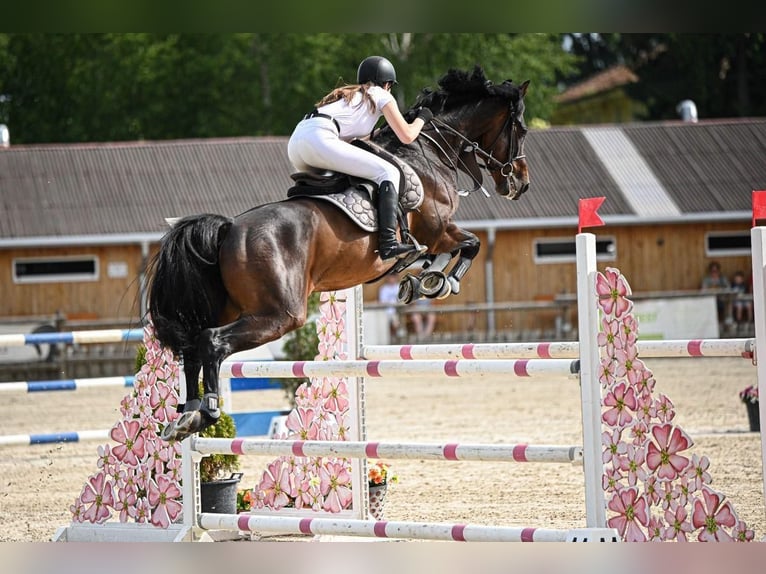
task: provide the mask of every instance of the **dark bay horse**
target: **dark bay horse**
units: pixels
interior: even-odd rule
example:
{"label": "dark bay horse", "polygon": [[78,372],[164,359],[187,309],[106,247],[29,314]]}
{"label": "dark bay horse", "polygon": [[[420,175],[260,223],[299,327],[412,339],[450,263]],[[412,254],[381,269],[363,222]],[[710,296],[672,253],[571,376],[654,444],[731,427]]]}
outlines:
{"label": "dark bay horse", "polygon": [[[309,198],[295,198],[256,207],[234,218],[205,214],[181,218],[165,236],[150,268],[149,311],[159,342],[182,359],[188,394],[181,416],[162,430],[165,440],[180,440],[216,422],[218,416],[219,366],[228,355],[268,343],[303,325],[307,318],[307,300],[311,292],[341,290],[380,278],[393,267],[395,260],[382,261],[377,254],[377,235],[355,226],[344,212],[327,202]],[[457,169],[469,174],[479,186],[484,168],[491,176],[498,194],[515,200],[530,187],[523,145],[527,130],[524,120],[524,99],[529,81],[518,86],[509,80],[496,84],[489,81],[479,66],[470,71],[451,70],[440,79],[438,90],[423,92],[406,116],[411,120],[417,107],[427,106],[435,116],[415,143],[403,146],[389,128],[382,128],[373,141],[411,166],[421,180],[425,197],[420,207],[407,215],[411,233],[420,244],[428,246],[428,258],[441,272],[454,257],[458,259],[449,272],[441,275],[455,292],[481,245],[475,234],[462,230],[451,220],[458,206]],[[413,285],[400,287],[400,300],[411,300]],[[445,293],[443,280],[438,288],[418,293],[432,296]],[[199,397],[198,384],[200,370],[203,376],[204,397]]]}

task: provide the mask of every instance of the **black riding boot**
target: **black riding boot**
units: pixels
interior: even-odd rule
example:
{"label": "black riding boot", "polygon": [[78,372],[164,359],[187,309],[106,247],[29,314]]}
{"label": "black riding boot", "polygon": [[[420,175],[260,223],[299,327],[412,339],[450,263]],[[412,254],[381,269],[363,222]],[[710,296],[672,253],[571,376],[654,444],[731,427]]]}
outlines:
{"label": "black riding boot", "polygon": [[388,181],[383,181],[379,187],[378,209],[379,243],[378,251],[382,260],[393,258],[400,258],[416,250],[414,245],[405,244],[399,243],[396,234],[398,225],[397,221],[398,195],[393,184]]}

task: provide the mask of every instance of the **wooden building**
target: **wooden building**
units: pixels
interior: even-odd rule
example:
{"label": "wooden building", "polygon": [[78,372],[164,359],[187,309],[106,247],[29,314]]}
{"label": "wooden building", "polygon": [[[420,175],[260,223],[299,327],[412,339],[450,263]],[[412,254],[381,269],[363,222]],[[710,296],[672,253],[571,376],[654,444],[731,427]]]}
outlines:
{"label": "wooden building", "polygon": [[[456,220],[482,238],[482,250],[464,281],[461,293],[434,305],[493,304],[544,301],[575,291],[574,243],[579,198],[604,196],[606,200],[599,212],[607,225],[592,230],[598,237],[600,265],[617,267],[627,275],[635,292],[696,290],[710,260],[719,260],[726,275],[750,268],[751,191],[766,188],[766,118],[732,120],[594,125],[531,130],[526,143],[532,189],[517,202],[477,193],[461,200]],[[258,204],[282,199],[290,183],[285,137],[96,144],[14,146],[0,151],[0,317],[43,316],[59,312],[71,317],[136,321],[142,314],[143,269],[167,226],[164,218],[206,212],[234,215]],[[461,329],[469,318],[445,312],[439,319],[439,329]],[[499,312],[491,318],[498,330],[522,319]],[[491,315],[479,312],[469,319],[481,329]],[[365,299],[375,302],[378,283],[365,286]],[[532,317],[531,321],[554,321],[554,315]]]}

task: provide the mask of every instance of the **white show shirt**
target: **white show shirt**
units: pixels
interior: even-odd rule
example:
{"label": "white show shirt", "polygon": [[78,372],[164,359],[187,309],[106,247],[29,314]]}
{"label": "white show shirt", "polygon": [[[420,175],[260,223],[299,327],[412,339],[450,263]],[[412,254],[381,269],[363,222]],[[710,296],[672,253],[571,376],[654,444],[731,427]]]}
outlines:
{"label": "white show shirt", "polygon": [[375,112],[371,111],[368,100],[359,92],[355,93],[350,102],[346,102],[343,98],[334,102],[318,108],[318,112],[328,115],[335,119],[340,127],[340,138],[345,141],[350,141],[355,138],[361,138],[369,135],[382,115],[383,106],[395,101],[393,96],[390,92],[379,86],[371,86],[367,92],[375,103]]}

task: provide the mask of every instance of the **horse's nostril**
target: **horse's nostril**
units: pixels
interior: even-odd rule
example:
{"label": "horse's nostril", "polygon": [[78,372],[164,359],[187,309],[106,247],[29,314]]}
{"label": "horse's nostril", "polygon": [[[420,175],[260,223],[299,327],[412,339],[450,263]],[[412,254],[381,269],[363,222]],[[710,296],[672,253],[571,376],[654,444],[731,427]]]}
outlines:
{"label": "horse's nostril", "polygon": [[520,193],[521,194],[523,194],[529,190],[530,184],[529,183],[525,183],[522,187]]}

